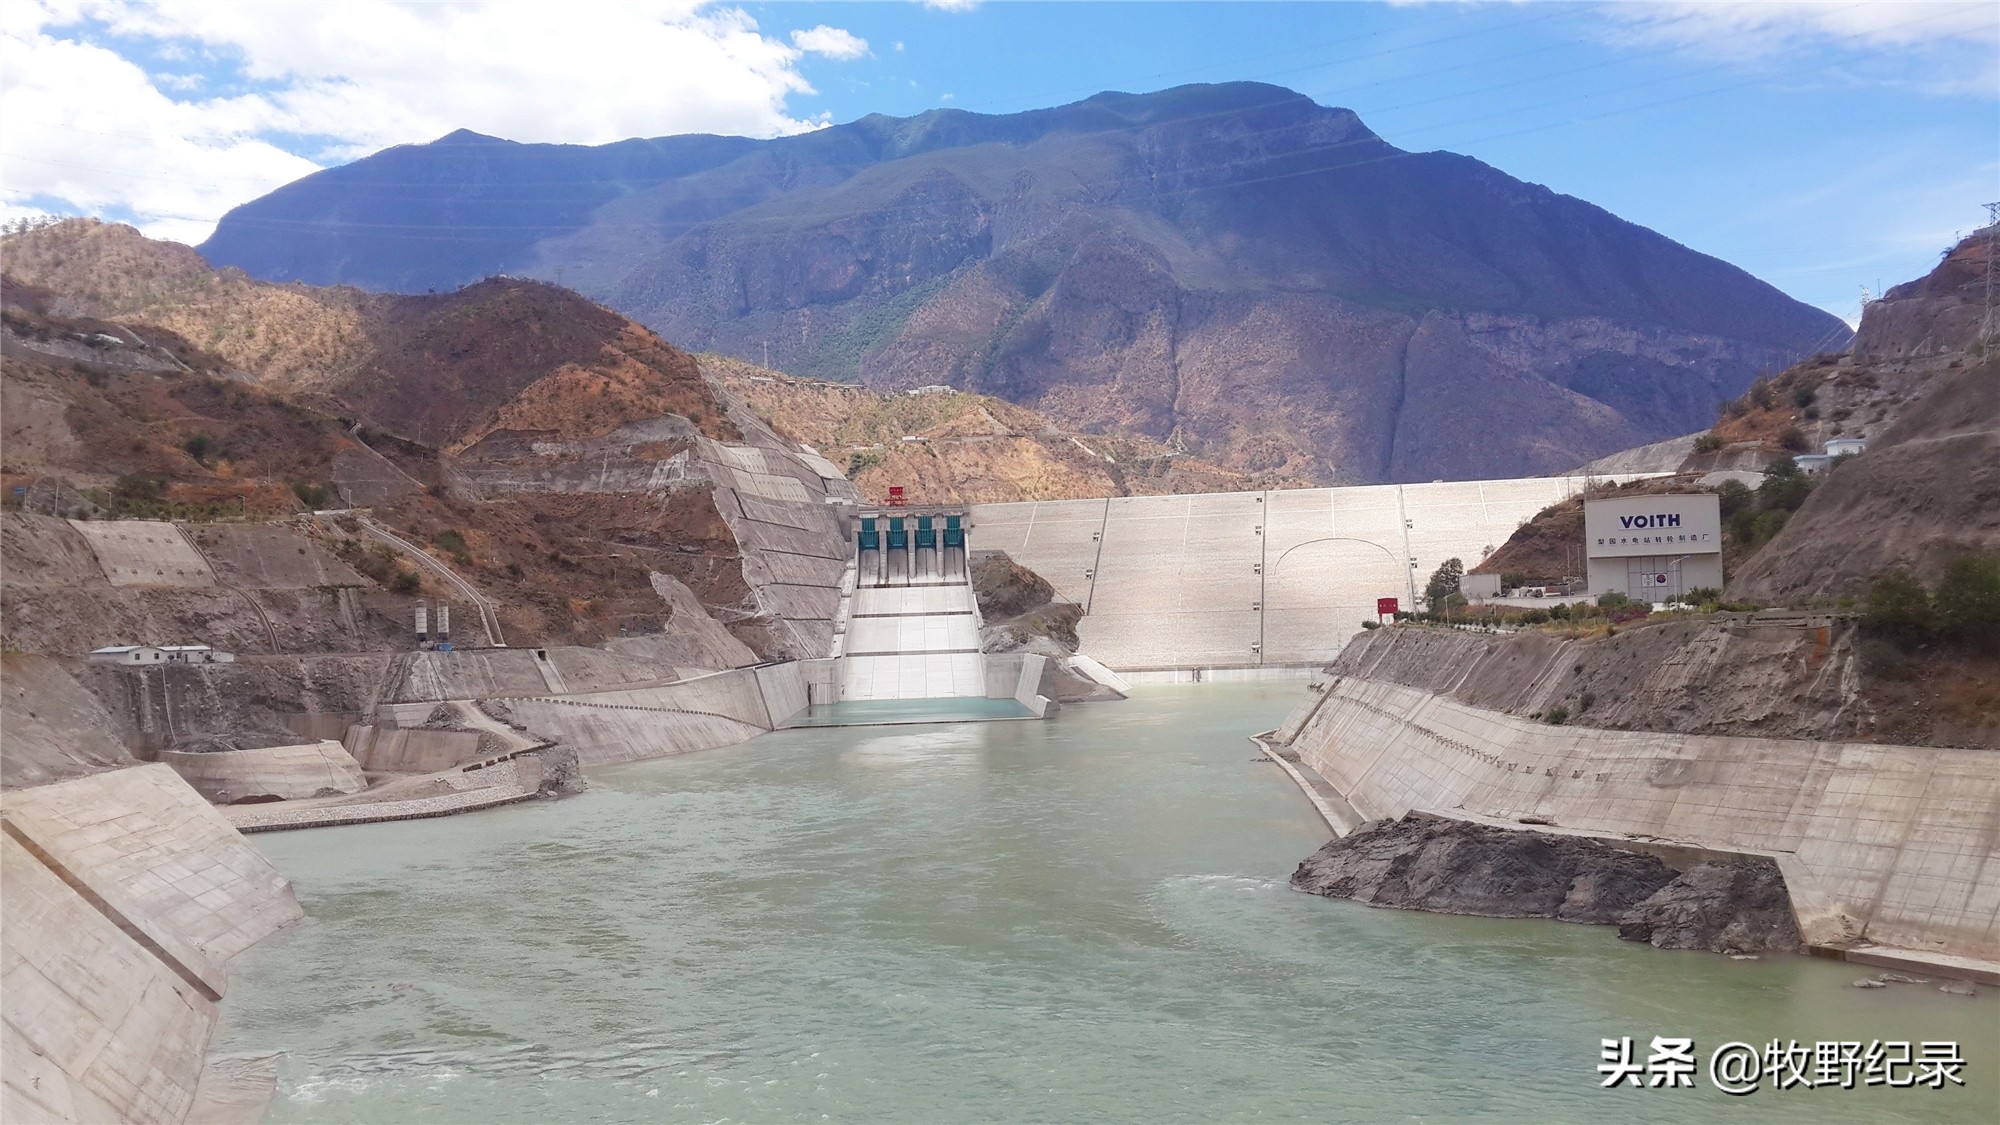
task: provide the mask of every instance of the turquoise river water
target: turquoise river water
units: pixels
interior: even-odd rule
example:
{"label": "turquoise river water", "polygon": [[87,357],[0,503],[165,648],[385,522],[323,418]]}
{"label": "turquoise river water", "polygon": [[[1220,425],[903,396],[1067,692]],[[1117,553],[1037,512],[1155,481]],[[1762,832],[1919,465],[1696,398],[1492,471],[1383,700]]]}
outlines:
{"label": "turquoise river water", "polygon": [[[254,837],[292,881],[311,918],[236,962],[220,1047],[286,1052],[269,1121],[476,1122],[1447,1121],[1970,1121],[2000,1117],[2000,1004],[1909,985],[1857,991],[1858,967],[1794,956],[1749,961],[1621,943],[1610,928],[1376,910],[1289,891],[1289,872],[1328,837],[1300,794],[1243,736],[1276,725],[1303,689],[1287,684],[1143,688],[1125,703],[1072,707],[1050,722],[787,731],[709,753],[593,771],[589,794],[451,818]],[[1774,1039],[1959,1042],[1966,1088],[1793,1089],[1725,1097],[1704,1073],[1714,1046]],[[1690,1036],[1703,1066],[1694,1088],[1599,1088],[1600,1039],[1620,1037]]]}

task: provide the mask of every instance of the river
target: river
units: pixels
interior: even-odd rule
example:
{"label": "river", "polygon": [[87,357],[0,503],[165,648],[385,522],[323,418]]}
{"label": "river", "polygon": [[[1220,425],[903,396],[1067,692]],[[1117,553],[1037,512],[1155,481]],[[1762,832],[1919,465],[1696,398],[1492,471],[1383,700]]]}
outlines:
{"label": "river", "polygon": [[[2000,1004],[1909,985],[1858,991],[1850,983],[1873,970],[1796,956],[1746,961],[1621,943],[1609,927],[1460,918],[1373,909],[1289,891],[1288,873],[1328,836],[1304,799],[1243,737],[1276,724],[1304,690],[1292,683],[1141,688],[1130,702],[1071,707],[1053,721],[789,731],[703,754],[592,771],[589,794],[445,819],[254,836],[293,883],[310,919],[235,962],[220,1049],[285,1051],[269,1121],[1437,1121],[1478,1115],[1512,1121],[1974,1120],[1996,1109]],[[1700,1059],[1727,1040],[1958,1040],[1967,1056],[1967,1089],[1789,1089],[1728,1098],[1698,1073],[1696,1089],[1599,1089],[1600,1038],[1627,1036],[1692,1036]]]}

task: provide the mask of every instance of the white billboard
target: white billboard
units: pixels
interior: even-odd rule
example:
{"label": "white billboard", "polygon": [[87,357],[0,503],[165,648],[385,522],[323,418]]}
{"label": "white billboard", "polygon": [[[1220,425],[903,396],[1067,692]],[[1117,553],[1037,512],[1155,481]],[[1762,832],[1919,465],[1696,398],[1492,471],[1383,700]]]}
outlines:
{"label": "white billboard", "polygon": [[1588,558],[1678,555],[1716,553],[1723,549],[1718,496],[1712,492],[1585,500],[1585,543]]}

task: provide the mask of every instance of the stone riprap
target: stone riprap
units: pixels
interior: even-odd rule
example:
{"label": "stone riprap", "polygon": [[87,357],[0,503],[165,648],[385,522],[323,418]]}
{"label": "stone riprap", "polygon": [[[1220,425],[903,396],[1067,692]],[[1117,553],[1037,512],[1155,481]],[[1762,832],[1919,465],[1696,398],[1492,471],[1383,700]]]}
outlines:
{"label": "stone riprap", "polygon": [[1772,857],[1782,871],[1804,939],[1814,945],[1858,942],[1986,959],[2000,957],[2000,758],[1986,751],[1600,730],[1551,725],[1474,707],[1403,685],[1337,676],[1296,711],[1272,738],[1293,750],[1367,819],[1398,818],[1414,809],[1453,812],[1646,841]]}

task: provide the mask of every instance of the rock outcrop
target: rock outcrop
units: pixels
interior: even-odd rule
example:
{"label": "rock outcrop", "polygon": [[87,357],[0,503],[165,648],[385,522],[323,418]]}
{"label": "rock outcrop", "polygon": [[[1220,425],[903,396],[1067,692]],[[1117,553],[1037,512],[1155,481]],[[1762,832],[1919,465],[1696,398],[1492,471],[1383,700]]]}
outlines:
{"label": "rock outcrop", "polygon": [[1775,862],[1765,857],[1750,857],[1741,860],[1697,863],[1616,919],[1620,937],[1670,949],[1705,949],[1718,952],[1745,953],[1767,950],[1796,951],[1802,944],[1782,874]]}
{"label": "rock outcrop", "polygon": [[1667,948],[1733,953],[1799,949],[1801,941],[1777,866],[1767,859],[1701,862],[1678,874],[1659,858],[1581,837],[1497,827],[1415,814],[1394,821],[1378,820],[1326,845],[1302,863],[1290,879],[1297,890],[1384,907],[1499,918],[1540,918],[1619,926],[1619,937]]}

